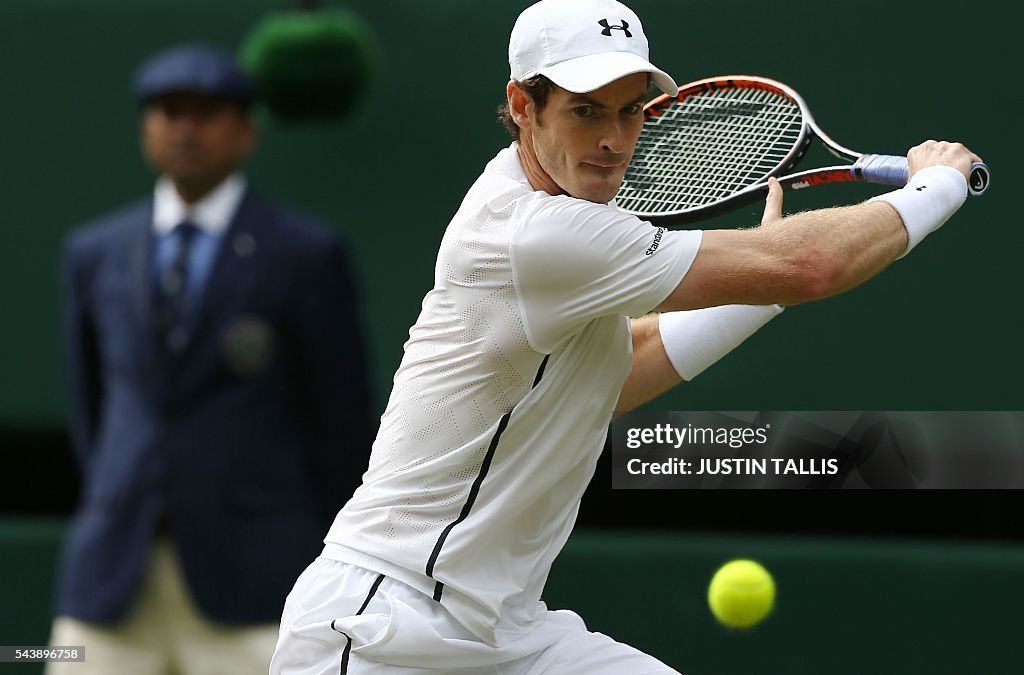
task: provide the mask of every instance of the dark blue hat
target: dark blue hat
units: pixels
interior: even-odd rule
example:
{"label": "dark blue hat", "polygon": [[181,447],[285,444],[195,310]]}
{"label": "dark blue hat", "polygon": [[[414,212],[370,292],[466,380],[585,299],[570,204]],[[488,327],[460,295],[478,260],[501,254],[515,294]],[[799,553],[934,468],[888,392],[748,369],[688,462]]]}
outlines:
{"label": "dark blue hat", "polygon": [[251,103],[255,95],[254,85],[247,74],[237,65],[232,55],[216,47],[197,44],[188,44],[170,48],[151,57],[140,66],[135,75],[135,91],[140,100],[145,101],[161,95],[173,92],[195,92],[236,100],[245,105]]}

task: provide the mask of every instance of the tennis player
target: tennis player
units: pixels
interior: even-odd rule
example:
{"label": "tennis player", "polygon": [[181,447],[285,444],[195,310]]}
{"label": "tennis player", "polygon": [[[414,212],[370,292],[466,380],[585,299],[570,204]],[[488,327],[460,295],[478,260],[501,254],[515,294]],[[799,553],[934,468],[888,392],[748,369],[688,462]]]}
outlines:
{"label": "tennis player", "polygon": [[910,151],[911,184],[868,203],[781,218],[782,190],[773,183],[760,227],[735,231],[666,231],[615,209],[613,201],[640,132],[650,83],[668,94],[678,89],[672,78],[648,61],[648,42],[637,15],[615,0],[543,0],[522,12],[512,31],[509,49],[511,73],[503,115],[516,140],[488,163],[448,226],[437,257],[434,282],[410,335],[362,485],[338,515],[319,558],[301,575],[287,600],[272,674],[348,673],[362,675],[417,673],[611,675],[677,672],[651,656],[588,629],[572,611],[549,611],[540,599],[550,567],[572,531],[581,496],[591,478],[614,411],[629,410],[702,371],[787,306],[840,293],[875,275],[947,220],[966,199],[969,164],[978,158],[960,145],[930,141]]}

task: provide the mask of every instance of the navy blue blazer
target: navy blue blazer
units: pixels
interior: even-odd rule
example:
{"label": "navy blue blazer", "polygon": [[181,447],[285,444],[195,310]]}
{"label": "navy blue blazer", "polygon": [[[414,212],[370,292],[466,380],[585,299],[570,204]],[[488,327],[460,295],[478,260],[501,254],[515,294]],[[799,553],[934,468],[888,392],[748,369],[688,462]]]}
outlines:
{"label": "navy blue blazer", "polygon": [[66,290],[65,323],[72,445],[83,475],[82,493],[62,556],[57,585],[57,614],[97,622],[115,622],[127,613],[135,597],[158,522],[164,518],[180,556],[185,577],[200,610],[210,619],[231,624],[276,622],[293,581],[321,550],[324,533],[365,472],[374,431],[364,346],[353,282],[341,242],[316,222],[247,193],[223,239],[198,305],[192,335],[178,354],[162,347],[152,319],[152,199],[136,203],[74,232],[67,241],[64,264]]}

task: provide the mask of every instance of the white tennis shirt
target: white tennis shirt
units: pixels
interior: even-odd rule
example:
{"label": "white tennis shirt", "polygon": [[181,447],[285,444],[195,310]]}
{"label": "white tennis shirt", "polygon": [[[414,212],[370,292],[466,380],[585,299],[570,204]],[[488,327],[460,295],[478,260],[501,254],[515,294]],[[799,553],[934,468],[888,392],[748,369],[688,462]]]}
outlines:
{"label": "white tennis shirt", "polygon": [[411,332],[362,484],[337,517],[326,539],[325,556],[385,574],[433,596],[473,633],[493,645],[519,637],[544,607],[540,597],[552,563],[570,535],[582,496],[594,470],[619,393],[631,367],[632,350],[629,317],[643,315],[659,305],[680,282],[698,253],[701,231],[666,231],[609,206],[534,190],[525,175],[514,144],[496,155],[469,191],[445,233],[438,253],[433,287]]}

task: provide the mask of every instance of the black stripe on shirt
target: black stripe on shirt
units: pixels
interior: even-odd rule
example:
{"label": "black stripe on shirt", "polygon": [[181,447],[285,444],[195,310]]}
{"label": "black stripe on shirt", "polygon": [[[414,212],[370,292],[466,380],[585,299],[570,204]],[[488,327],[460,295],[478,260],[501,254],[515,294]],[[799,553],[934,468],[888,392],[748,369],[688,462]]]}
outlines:
{"label": "black stripe on shirt", "polygon": [[541,380],[550,356],[550,353],[544,357],[536,375],[535,379],[531,388],[535,388]]}
{"label": "black stripe on shirt", "polygon": [[[438,539],[426,566],[426,575],[432,578],[434,566],[446,539],[453,528],[467,518],[477,497],[482,483],[487,474],[501,436],[507,427],[511,411],[502,416],[495,434],[489,446],[478,475],[472,484],[469,495],[458,518],[446,527]],[[435,588],[434,599],[440,601],[443,585],[439,583]]]}
{"label": "black stripe on shirt", "polygon": [[[426,576],[433,578],[433,572],[436,561],[447,538],[452,529],[467,518],[478,495],[482,483],[487,474],[500,439],[508,424],[512,410],[502,416],[495,434],[489,446],[478,475],[475,479],[466,502],[458,518],[447,526],[439,537],[428,561],[426,567]],[[531,388],[535,388],[541,380],[550,356],[549,354],[544,356]],[[439,602],[442,596],[444,585],[438,581],[435,586],[433,599]]]}

